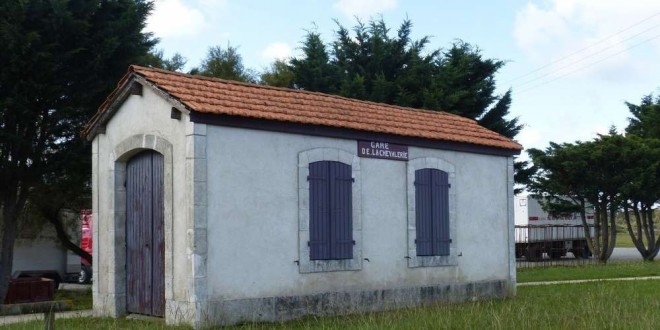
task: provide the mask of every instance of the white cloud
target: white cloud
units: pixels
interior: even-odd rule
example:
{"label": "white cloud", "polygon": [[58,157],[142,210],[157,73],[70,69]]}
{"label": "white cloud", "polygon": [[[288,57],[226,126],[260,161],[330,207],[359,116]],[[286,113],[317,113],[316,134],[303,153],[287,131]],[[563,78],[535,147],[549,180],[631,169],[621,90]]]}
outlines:
{"label": "white cloud", "polygon": [[339,0],[334,5],[334,7],[340,10],[345,15],[349,17],[369,18],[371,16],[396,8],[398,0]]}
{"label": "white cloud", "polygon": [[206,10],[225,10],[227,7],[227,0],[197,0],[198,3]]}
{"label": "white cloud", "polygon": [[292,48],[288,44],[281,42],[276,42],[270,44],[262,51],[261,56],[263,60],[270,63],[271,62],[278,59],[285,59],[291,57],[292,53]]}
{"label": "white cloud", "polygon": [[517,135],[516,140],[526,148],[529,148],[529,146],[533,146],[541,144],[541,142],[545,142],[542,138],[542,133],[537,129],[527,126],[521,130],[521,132]]}
{"label": "white cloud", "polygon": [[200,33],[204,27],[205,23],[205,18],[202,12],[193,5],[189,5],[181,0],[160,0],[154,2],[154,9],[147,21],[146,31],[154,33],[156,37],[162,38],[175,37],[187,37],[196,35]]}
{"label": "white cloud", "polygon": [[660,15],[650,16],[660,12],[660,1],[651,0],[622,1],[618,0],[551,0],[542,2],[529,2],[517,12],[513,34],[517,44],[532,61],[540,65],[560,61],[545,69],[553,77],[576,72],[588,76],[596,75],[605,79],[609,77],[616,79],[621,78],[623,72],[634,73],[639,71],[639,54],[650,51],[656,53],[660,52],[660,38],[644,43],[649,39],[660,34]]}

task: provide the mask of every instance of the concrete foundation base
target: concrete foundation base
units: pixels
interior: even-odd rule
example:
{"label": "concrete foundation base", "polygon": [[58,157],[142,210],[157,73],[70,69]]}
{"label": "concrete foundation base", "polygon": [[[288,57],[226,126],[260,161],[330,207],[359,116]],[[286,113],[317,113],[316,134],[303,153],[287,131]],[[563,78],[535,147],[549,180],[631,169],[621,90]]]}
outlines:
{"label": "concrete foundation base", "polygon": [[208,317],[206,326],[219,325],[229,325],[241,322],[261,321],[270,322],[278,322],[302,317],[308,315],[316,315],[320,316],[371,312],[418,306],[438,302],[459,302],[508,297],[515,295],[515,285],[508,281],[501,280],[460,284],[449,284],[432,286],[363,291],[321,293],[312,295],[262,298],[218,301],[210,301]]}

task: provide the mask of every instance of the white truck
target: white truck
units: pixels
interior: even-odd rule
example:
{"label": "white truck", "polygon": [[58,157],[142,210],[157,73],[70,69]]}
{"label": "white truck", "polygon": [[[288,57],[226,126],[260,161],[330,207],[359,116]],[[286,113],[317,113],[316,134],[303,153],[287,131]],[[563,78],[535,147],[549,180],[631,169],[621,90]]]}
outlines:
{"label": "white truck", "polygon": [[[541,261],[545,254],[551,259],[557,259],[566,256],[569,251],[578,259],[591,257],[591,253],[588,247],[581,218],[579,213],[557,215],[553,216],[544,211],[538,201],[530,196],[514,196],[515,246],[516,258],[524,258],[528,261]],[[593,212],[587,212],[587,224],[593,225]],[[593,226],[589,227],[593,235]]]}
{"label": "white truck", "polygon": [[[17,237],[14,247],[14,255],[12,273],[12,278],[27,277],[44,277],[54,280],[56,290],[61,282],[78,282],[82,283],[89,282],[91,275],[91,264],[76,254],[63,247],[57,237],[54,228],[49,224],[44,224],[40,229],[34,230],[29,229],[25,230]],[[65,215],[72,226],[67,227],[70,236],[82,244],[83,249],[87,250],[85,244],[89,245],[91,253],[91,242],[85,241],[85,234],[91,236],[91,223],[89,213],[77,214],[72,211]]]}

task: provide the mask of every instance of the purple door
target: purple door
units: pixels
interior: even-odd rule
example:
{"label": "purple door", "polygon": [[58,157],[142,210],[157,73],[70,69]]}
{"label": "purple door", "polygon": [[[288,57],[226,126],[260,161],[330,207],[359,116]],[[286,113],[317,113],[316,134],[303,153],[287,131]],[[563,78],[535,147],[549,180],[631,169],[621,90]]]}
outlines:
{"label": "purple door", "polygon": [[165,308],[164,287],[164,215],[163,192],[163,155],[153,151],[144,151],[131,158],[127,164],[126,173],[126,250],[127,312],[163,317]]}

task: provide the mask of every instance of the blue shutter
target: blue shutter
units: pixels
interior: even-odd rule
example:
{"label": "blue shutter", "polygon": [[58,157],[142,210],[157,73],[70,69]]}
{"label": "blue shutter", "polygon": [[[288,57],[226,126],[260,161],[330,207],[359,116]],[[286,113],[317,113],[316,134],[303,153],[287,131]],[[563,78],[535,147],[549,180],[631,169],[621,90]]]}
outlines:
{"label": "blue shutter", "polygon": [[450,254],[450,245],[451,241],[449,229],[449,188],[448,175],[446,172],[435,169],[420,169],[415,172],[415,191],[416,225],[416,247],[418,256],[445,256]]}
{"label": "blue shutter", "polygon": [[354,242],[352,236],[352,171],[351,166],[342,163],[330,161],[311,162],[309,167],[310,201],[310,240],[308,244],[310,248],[310,260],[347,259],[352,259]]}
{"label": "blue shutter", "polygon": [[432,170],[432,176],[433,216],[433,255],[446,256],[450,254],[450,247],[449,218],[449,205],[448,201],[449,197],[449,188],[448,175],[446,172],[438,170]]}
{"label": "blue shutter", "polygon": [[416,220],[416,239],[415,239],[417,254],[419,256],[428,256],[433,255],[432,246],[432,210],[433,212],[431,193],[431,169],[423,169],[415,171],[415,198]]}
{"label": "blue shutter", "polygon": [[310,250],[310,260],[325,260],[330,259],[330,235],[329,231],[330,225],[330,220],[329,193],[330,189],[329,170],[327,162],[315,162],[309,164],[309,196],[310,218],[309,231],[310,229],[310,240],[308,243]]}
{"label": "blue shutter", "polygon": [[353,259],[353,247],[354,243],[352,235],[352,186],[353,182],[351,166],[338,162],[328,162],[330,177],[330,204],[331,208],[330,219],[330,253],[332,259]]}

